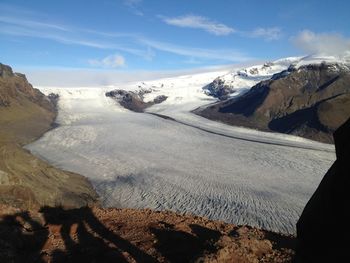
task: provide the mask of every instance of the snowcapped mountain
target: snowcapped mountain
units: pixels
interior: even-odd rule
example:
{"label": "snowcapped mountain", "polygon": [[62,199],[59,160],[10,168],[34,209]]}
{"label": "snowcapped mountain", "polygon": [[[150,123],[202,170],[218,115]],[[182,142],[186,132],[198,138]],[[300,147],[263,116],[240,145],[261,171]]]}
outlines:
{"label": "snowcapped mountain", "polygon": [[[253,86],[262,81],[281,76],[280,74],[289,74],[291,70],[310,64],[320,64],[324,62],[336,64],[340,66],[346,67],[345,60],[343,61],[338,58],[321,56],[307,56],[305,57],[292,57],[284,58],[274,61],[246,67],[238,66],[234,66],[230,69],[214,70],[206,72],[152,80],[124,83],[96,88],[41,88],[45,94],[56,93],[69,98],[69,100],[78,99],[83,100],[90,99],[92,107],[95,103],[113,104],[112,99],[105,99],[102,103],[100,100],[94,101],[95,97],[113,90],[123,90],[137,94],[142,94],[141,98],[146,105],[153,105],[143,111],[165,115],[181,121],[191,122],[195,116],[191,113],[194,109],[208,105],[216,102],[220,99],[225,99],[237,97],[244,94],[250,90]],[[152,104],[153,100],[160,96],[168,97],[166,100],[159,104]]]}
{"label": "snowcapped mountain", "polygon": [[233,95],[238,95],[243,93],[259,82],[264,80],[269,79],[275,74],[287,69],[291,65],[299,62],[302,58],[294,57],[281,59],[273,62],[267,62],[260,65],[256,65],[249,67],[231,71],[227,74],[218,77],[213,81],[204,87],[203,88],[204,92],[208,95],[218,98],[222,100],[226,99]]}
{"label": "snowcapped mountain", "polygon": [[[194,122],[202,128],[216,129],[214,123],[192,113],[196,109],[204,109],[213,104],[218,103],[218,98],[236,98],[246,93],[255,85],[264,80],[276,79],[289,74],[293,71],[301,67],[312,64],[320,64],[323,62],[327,63],[329,72],[333,64],[335,70],[340,67],[347,68],[347,62],[334,57],[307,56],[305,57],[294,57],[284,58],[274,61],[246,67],[238,66],[234,66],[230,69],[213,70],[208,72],[191,74],[174,77],[163,78],[150,81],[143,81],[124,83],[109,86],[94,88],[41,88],[45,94],[56,93],[66,97],[59,104],[77,101],[89,101],[90,107],[94,107],[104,105],[112,108],[118,111],[126,111],[121,107],[116,107],[116,101],[110,98],[96,99],[113,90],[127,91],[127,93],[136,95],[141,102],[141,106],[139,111],[164,115],[172,118],[183,123],[190,124]],[[155,99],[160,97],[166,97],[166,100],[159,103],[153,103]],[[70,114],[65,114],[63,122],[74,117]],[[245,130],[244,134],[251,133],[251,130]],[[293,141],[302,139],[292,138]],[[66,109],[65,105],[62,109]]]}
{"label": "snowcapped mountain", "polygon": [[289,67],[298,68],[305,65],[314,64],[319,64],[323,62],[328,63],[333,63],[344,64],[349,63],[349,61],[330,56],[312,56],[283,58],[272,62],[268,62],[258,65],[251,66],[246,68],[236,69],[226,74],[220,76],[216,78],[210,83],[202,88],[207,95],[215,97],[221,100],[224,100],[234,96],[242,95],[259,82],[270,79],[273,75],[287,70]]}
{"label": "snowcapped mountain", "polygon": [[196,111],[196,113],[213,120],[221,121],[232,125],[248,127],[255,129],[293,134],[311,139],[329,143],[333,142],[333,132],[350,117],[350,69],[349,65],[327,58],[326,60],[312,57],[308,57],[297,61],[289,66],[288,69],[275,74],[270,78],[264,81],[258,83],[241,96],[223,101],[202,110]]}

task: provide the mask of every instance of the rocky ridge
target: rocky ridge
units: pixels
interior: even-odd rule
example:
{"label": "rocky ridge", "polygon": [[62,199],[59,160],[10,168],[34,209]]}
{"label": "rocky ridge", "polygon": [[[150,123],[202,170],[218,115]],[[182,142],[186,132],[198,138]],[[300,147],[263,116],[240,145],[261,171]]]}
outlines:
{"label": "rocky ridge", "polygon": [[131,91],[121,90],[116,89],[105,93],[106,96],[112,98],[117,101],[120,105],[129,110],[137,112],[142,112],[147,108],[156,104],[160,104],[168,98],[164,95],[160,95],[156,97],[151,101],[147,102],[144,102],[144,94],[152,92],[153,91],[145,89],[141,89],[138,91]]}
{"label": "rocky ridge", "polygon": [[203,110],[195,111],[199,115],[215,120],[219,120],[233,125],[242,126],[268,131],[273,131],[292,134],[323,142],[333,143],[332,133],[350,116],[350,72],[349,68],[346,64],[328,63],[303,65],[298,68],[294,67],[290,67],[286,70],[272,76],[271,79],[260,82],[243,95],[237,98],[229,99],[211,106]]}
{"label": "rocky ridge", "polygon": [[253,86],[259,82],[270,79],[273,75],[285,70],[291,65],[292,65],[301,59],[299,58],[285,58],[287,59],[282,59],[272,62],[267,62],[263,64],[240,69],[236,70],[216,78],[213,81],[202,88],[205,94],[219,99],[220,100],[226,100],[233,96],[237,95],[238,93],[241,94],[247,91]]}
{"label": "rocky ridge", "polygon": [[53,101],[56,97],[52,95],[51,100],[38,90],[34,89],[23,74],[13,72],[10,66],[0,64],[0,203],[23,208],[32,208],[47,205],[53,206],[58,205],[63,205],[69,207],[80,207],[89,204],[94,204],[97,200],[97,195],[88,181],[82,176],[72,173],[59,170],[32,155],[26,150],[21,147],[25,145],[41,136],[47,131],[52,128],[57,112]]}

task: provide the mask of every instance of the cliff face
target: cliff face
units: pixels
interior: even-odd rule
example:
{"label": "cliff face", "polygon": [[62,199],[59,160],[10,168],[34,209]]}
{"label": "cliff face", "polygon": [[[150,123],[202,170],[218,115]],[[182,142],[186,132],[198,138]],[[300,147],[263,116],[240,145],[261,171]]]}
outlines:
{"label": "cliff face", "polygon": [[329,143],[333,142],[332,134],[347,118],[350,114],[350,70],[346,65],[340,64],[329,64],[324,63],[316,65],[310,65],[302,66],[297,69],[291,67],[287,70],[275,75],[269,80],[260,82],[244,95],[236,99],[231,99],[209,107],[202,111],[197,113],[210,119],[219,120],[233,125],[244,126],[269,131],[274,131],[292,134],[316,140]]}
{"label": "cliff face", "polygon": [[41,160],[34,157],[27,151],[22,148],[22,146],[38,138],[50,128],[56,116],[55,105],[43,94],[39,90],[34,89],[23,74],[13,73],[12,69],[8,66],[0,64],[0,203],[3,203],[23,208],[38,207],[44,205],[62,205],[72,207],[82,206],[96,201],[97,195],[88,181],[82,176],[75,174],[58,170]]}
{"label": "cliff face", "polygon": [[344,262],[343,260],[348,257],[348,248],[350,231],[347,225],[350,220],[348,205],[350,182],[349,172],[350,168],[350,118],[348,121],[337,130],[334,135],[337,159],[326,174],[315,192],[307,204],[297,224],[297,262]]}
{"label": "cliff face", "polygon": [[54,109],[53,105],[45,95],[41,93],[38,89],[34,89],[30,83],[27,80],[25,75],[20,73],[14,73],[10,67],[6,65],[0,63],[0,79],[1,83],[0,96],[0,106],[4,107],[8,107],[12,105],[16,105],[20,104],[24,100],[28,100],[37,104],[47,110],[52,112]]}
{"label": "cliff face", "polygon": [[51,124],[56,116],[55,108],[48,98],[38,90],[33,88],[24,75],[19,73],[13,73],[12,69],[8,66],[0,64],[0,121],[1,125],[0,134],[0,140],[4,142],[15,142],[22,145],[27,143],[39,136],[50,128]]}

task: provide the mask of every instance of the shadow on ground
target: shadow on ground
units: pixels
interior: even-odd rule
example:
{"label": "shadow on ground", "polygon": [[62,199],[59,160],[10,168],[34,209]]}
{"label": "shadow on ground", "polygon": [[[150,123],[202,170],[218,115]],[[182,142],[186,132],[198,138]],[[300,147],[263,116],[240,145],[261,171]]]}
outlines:
{"label": "shadow on ground", "polygon": [[216,251],[214,244],[221,237],[221,233],[218,231],[212,230],[202,226],[194,224],[189,225],[194,235],[188,233],[184,231],[179,230],[175,230],[172,225],[164,224],[166,226],[163,228],[150,228],[151,232],[156,236],[157,242],[155,246],[159,252],[167,261],[172,262],[191,262],[204,254]]}
{"label": "shadow on ground", "polygon": [[222,235],[219,231],[214,230],[195,224],[189,224],[189,233],[175,228],[174,225],[160,221],[154,225],[146,225],[145,229],[149,234],[151,238],[146,237],[147,233],[139,233],[138,236],[146,235],[135,245],[118,234],[130,231],[142,231],[137,228],[123,231],[119,225],[117,218],[111,218],[108,226],[99,220],[90,207],[66,210],[62,208],[42,207],[39,213],[25,211],[13,213],[0,217],[0,262],[106,262],[157,262],[161,261],[172,262],[192,262],[207,253],[216,252],[215,244]]}
{"label": "shadow on ground", "polygon": [[[154,258],[107,228],[99,221],[88,207],[79,209],[65,210],[61,208],[53,208],[45,207],[40,210],[43,217],[35,219],[30,216],[29,212],[22,212],[11,215],[5,216],[0,224],[0,262],[92,262],[128,262],[132,259],[138,262],[157,262]],[[44,252],[46,249],[50,250],[49,254]],[[42,219],[44,219],[44,223],[41,223]],[[59,242],[64,242],[63,246]],[[58,240],[57,236],[61,236]],[[50,225],[50,232],[48,226]]]}

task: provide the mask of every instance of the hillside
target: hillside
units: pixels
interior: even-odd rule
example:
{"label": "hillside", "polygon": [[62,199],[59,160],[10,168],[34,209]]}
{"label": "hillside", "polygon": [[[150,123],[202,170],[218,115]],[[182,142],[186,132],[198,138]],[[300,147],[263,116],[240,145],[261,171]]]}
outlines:
{"label": "hillside", "polygon": [[292,134],[323,142],[333,143],[332,133],[347,119],[350,114],[350,72],[349,67],[344,64],[332,63],[320,63],[318,64],[310,64],[297,67],[292,66],[278,74],[273,75],[271,79],[259,82],[246,93],[238,98],[234,98],[212,105],[208,108],[195,111],[198,115],[214,120],[218,120],[232,125],[241,126],[268,131],[273,131]]}
{"label": "hillside", "polygon": [[12,69],[8,66],[0,64],[0,203],[25,208],[38,207],[44,205],[62,205],[70,207],[79,207],[88,204],[93,203],[97,200],[97,196],[90,183],[82,176],[72,173],[59,170],[55,168],[43,161],[33,156],[26,150],[21,147],[25,145],[41,136],[51,128],[56,116],[55,104],[47,97],[38,90],[33,88],[28,82],[24,74],[13,73]]}

